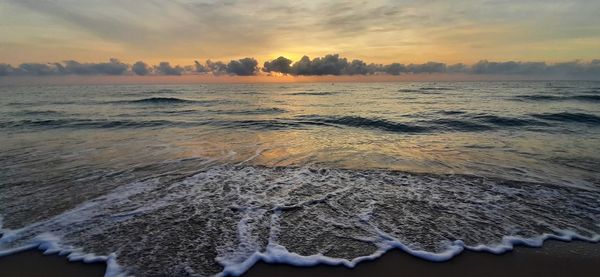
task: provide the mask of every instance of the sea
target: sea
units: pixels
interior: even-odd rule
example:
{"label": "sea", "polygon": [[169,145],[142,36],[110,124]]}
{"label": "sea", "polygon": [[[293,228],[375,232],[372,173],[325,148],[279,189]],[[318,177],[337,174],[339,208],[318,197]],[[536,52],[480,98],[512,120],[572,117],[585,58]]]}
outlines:
{"label": "sea", "polygon": [[214,276],[241,275],[258,261],[306,266],[321,264],[354,266],[365,260],[372,260],[395,248],[429,261],[447,261],[464,250],[503,253],[517,245],[542,246],[545,239],[600,241],[600,82],[564,81],[492,82],[422,82],[249,84],[0,86],[0,256],[35,248],[85,262],[104,261],[108,264],[106,276]]}

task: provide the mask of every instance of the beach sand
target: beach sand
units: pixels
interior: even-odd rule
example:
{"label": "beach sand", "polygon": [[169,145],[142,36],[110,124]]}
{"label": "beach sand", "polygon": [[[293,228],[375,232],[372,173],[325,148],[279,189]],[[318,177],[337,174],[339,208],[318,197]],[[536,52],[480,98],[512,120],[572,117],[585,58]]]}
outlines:
{"label": "beach sand", "polygon": [[[311,267],[298,267],[280,264],[267,264],[260,261],[242,276],[248,277],[261,276],[308,276],[312,277],[331,276],[451,276],[600,276],[600,243],[547,241],[542,248],[518,247],[513,251],[500,255],[466,251],[450,261],[441,263],[429,262],[415,257],[398,250],[389,252],[377,260],[361,263],[353,269],[349,269],[342,266],[328,266],[322,265]],[[86,264],[79,262],[69,262],[65,257],[54,255],[44,255],[39,251],[31,250],[0,258],[0,276],[6,277],[19,276],[103,276],[106,265],[102,263]]]}
{"label": "beach sand", "polygon": [[106,265],[104,262],[91,263],[75,262],[70,262],[66,257],[57,255],[44,255],[42,251],[34,250],[25,251],[2,257],[0,257],[0,276],[5,277],[10,277],[14,276],[25,277],[34,276],[63,277],[88,276],[92,277],[97,276],[104,276]]}

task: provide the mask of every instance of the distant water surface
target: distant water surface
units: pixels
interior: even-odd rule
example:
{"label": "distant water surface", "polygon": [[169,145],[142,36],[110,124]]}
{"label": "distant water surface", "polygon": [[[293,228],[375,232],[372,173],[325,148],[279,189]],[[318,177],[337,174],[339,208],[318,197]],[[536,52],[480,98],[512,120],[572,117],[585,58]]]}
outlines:
{"label": "distant water surface", "polygon": [[140,275],[190,275],[239,274],[258,259],[298,264],[331,263],[352,264],[366,258],[373,258],[397,246],[415,255],[432,260],[446,260],[465,248],[498,252],[506,250],[515,242],[535,244],[548,237],[599,240],[600,228],[600,82],[421,82],[417,83],[343,83],[243,85],[185,85],[21,86],[0,88],[0,211],[4,235],[0,240],[0,252],[44,242],[44,247],[82,254],[91,253],[113,262],[113,270]]}

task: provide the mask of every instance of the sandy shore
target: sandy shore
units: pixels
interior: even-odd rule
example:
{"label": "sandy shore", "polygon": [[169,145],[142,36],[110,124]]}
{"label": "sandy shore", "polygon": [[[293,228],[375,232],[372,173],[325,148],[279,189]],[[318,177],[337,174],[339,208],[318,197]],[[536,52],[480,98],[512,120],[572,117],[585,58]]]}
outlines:
{"label": "sandy shore", "polygon": [[102,262],[96,263],[70,262],[66,257],[57,255],[44,255],[42,251],[34,250],[29,250],[8,256],[0,257],[0,276],[7,277],[20,276],[18,277],[40,276],[59,277],[100,276],[104,276],[106,264]]}
{"label": "sandy shore", "polygon": [[[448,262],[439,263],[429,262],[409,255],[400,251],[391,251],[375,261],[361,263],[355,269],[350,269],[340,266],[319,266],[303,268],[280,264],[268,264],[260,262],[253,267],[243,276],[247,277],[260,276],[309,276],[313,277],[338,276],[512,276],[600,276],[600,243],[547,241],[542,248],[517,247],[514,251],[499,255],[466,251]],[[46,256],[39,251],[31,250],[0,258],[0,276],[6,277],[19,276],[103,276],[106,265],[102,263],[84,264],[80,262],[68,262],[65,257],[53,255]]]}

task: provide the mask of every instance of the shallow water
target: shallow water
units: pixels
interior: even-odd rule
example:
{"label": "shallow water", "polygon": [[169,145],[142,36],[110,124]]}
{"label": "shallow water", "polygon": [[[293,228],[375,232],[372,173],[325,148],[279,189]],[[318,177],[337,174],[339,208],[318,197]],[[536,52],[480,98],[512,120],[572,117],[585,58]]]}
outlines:
{"label": "shallow water", "polygon": [[448,259],[465,247],[498,252],[518,241],[535,244],[549,235],[597,240],[600,228],[600,82],[445,82],[441,83],[380,83],[157,86],[153,85],[0,87],[0,213],[5,234],[0,241],[0,250],[52,241],[51,248],[106,256],[114,252],[122,271],[139,275],[166,274],[212,275],[224,272],[239,274],[257,259],[304,264],[320,262],[352,264],[362,259],[374,257],[395,246],[427,259]]}

